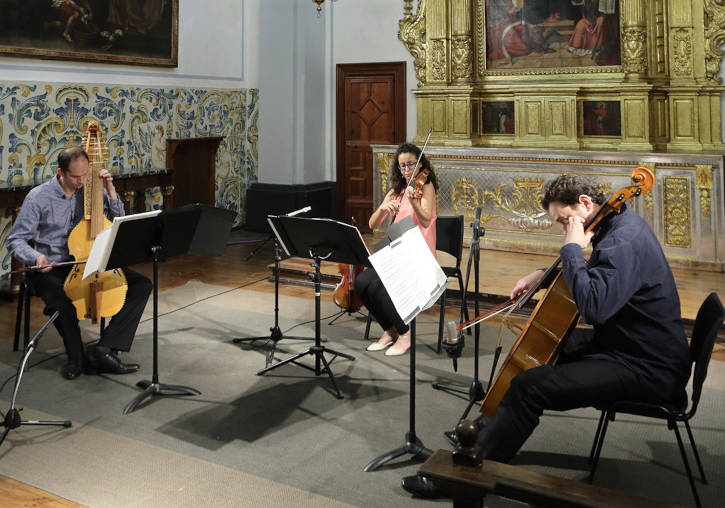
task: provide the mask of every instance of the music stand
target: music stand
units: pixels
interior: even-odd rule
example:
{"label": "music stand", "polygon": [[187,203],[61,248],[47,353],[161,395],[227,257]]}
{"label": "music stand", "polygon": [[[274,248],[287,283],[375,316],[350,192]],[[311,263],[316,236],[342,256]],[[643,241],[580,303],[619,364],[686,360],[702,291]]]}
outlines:
{"label": "music stand", "polygon": [[40,338],[49,326],[59,315],[59,311],[56,311],[33,337],[26,346],[24,355],[19,364],[13,393],[11,401],[11,406],[5,414],[4,420],[0,424],[6,428],[0,437],[0,444],[1,446],[10,430],[14,429],[22,425],[49,426],[60,426],[68,428],[72,426],[71,420],[55,421],[21,420],[20,413],[22,409],[17,409],[15,406],[16,399],[23,373],[28,360],[31,354],[35,349]]}
{"label": "music stand", "polygon": [[123,414],[127,414],[135,410],[142,401],[153,395],[200,395],[199,391],[188,386],[160,384],[158,373],[158,264],[161,259],[183,254],[220,255],[225,247],[236,214],[231,211],[197,203],[184,206],[134,220],[120,222],[105,269],[112,269],[149,261],[153,262],[153,316],[152,323],[153,365],[152,380],[141,380],[135,385],[144,390],[125,407]]}
{"label": "music stand", "polygon": [[[331,219],[282,216],[270,216],[268,220],[277,239],[287,255],[313,259],[315,271],[313,275],[315,298],[315,344],[306,350],[259,371],[257,375],[262,375],[285,364],[292,363],[312,371],[318,376],[327,373],[335,391],[336,398],[343,399],[330,367],[333,361],[339,356],[352,361],[356,360],[353,356],[333,350],[321,345],[320,328],[320,302],[321,280],[320,266],[322,259],[334,262],[370,266],[368,250],[357,228]],[[315,368],[310,367],[296,361],[306,355],[315,355]],[[325,357],[325,352],[334,355],[329,361]],[[325,365],[323,370],[320,364]]]}
{"label": "music stand", "polygon": [[[409,379],[409,427],[405,435],[405,444],[397,448],[376,457],[363,467],[363,472],[372,472],[391,460],[406,454],[411,455],[411,460],[425,461],[433,454],[432,450],[428,449],[417,436],[415,428],[416,400],[415,382],[416,378],[416,318],[410,320]],[[373,246],[374,251],[384,248],[411,228],[415,227],[412,218],[408,216],[393,224],[387,229],[387,236]]]}

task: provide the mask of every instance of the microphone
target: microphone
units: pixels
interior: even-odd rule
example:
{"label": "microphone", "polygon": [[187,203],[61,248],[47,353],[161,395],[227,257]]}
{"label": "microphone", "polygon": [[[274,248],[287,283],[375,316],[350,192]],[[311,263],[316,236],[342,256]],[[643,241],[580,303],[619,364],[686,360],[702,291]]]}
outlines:
{"label": "microphone", "polygon": [[462,350],[464,346],[464,337],[463,332],[458,330],[458,324],[452,320],[446,322],[447,337],[443,344],[448,356],[452,359],[454,372],[457,372],[457,360],[461,355]]}
{"label": "microphone", "polygon": [[299,214],[309,212],[311,209],[311,205],[310,207],[309,205],[295,211],[290,212],[284,215],[290,217],[295,216]]}

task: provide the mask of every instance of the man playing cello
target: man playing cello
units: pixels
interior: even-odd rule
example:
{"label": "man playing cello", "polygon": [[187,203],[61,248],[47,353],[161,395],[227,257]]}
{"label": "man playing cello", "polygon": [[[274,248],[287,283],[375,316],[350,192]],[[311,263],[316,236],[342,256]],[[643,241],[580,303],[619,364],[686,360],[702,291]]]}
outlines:
{"label": "man playing cello", "polygon": [[[84,192],[83,185],[89,169],[89,157],[81,147],[71,147],[60,151],[56,177],[32,189],[25,199],[7,241],[9,251],[24,265],[33,265],[46,268],[28,273],[30,282],[36,293],[45,303],[44,314],[51,315],[57,310],[61,314],[53,323],[63,339],[68,358],[61,374],[67,379],[76,379],[82,372],[94,373],[104,372],[118,374],[132,373],[139,368],[138,364],[124,364],[113,351],[129,351],[140,319],[151,291],[150,279],[128,269],[123,269],[129,286],[123,307],[112,319],[98,343],[84,350],[76,310],[64,290],[64,282],[72,267],[66,266],[54,268],[54,264],[70,260],[68,245],[69,234],[83,217]],[[97,174],[104,184],[104,213],[109,218],[124,215],[124,207],[115,190],[110,173],[104,169]]]}
{"label": "man playing cello", "polygon": [[[583,320],[594,327],[591,333],[576,331],[568,341],[556,364],[537,366],[516,375],[499,404],[494,418],[479,417],[479,440],[484,458],[509,463],[534,430],[544,410],[561,410],[604,405],[621,399],[649,402],[675,402],[683,400],[691,364],[689,350],[681,319],[679,298],[672,273],[656,237],[649,225],[624,203],[620,214],[609,214],[587,233],[583,227],[607,201],[601,190],[593,183],[577,175],[563,175],[548,183],[541,203],[552,219],[561,224],[565,235],[564,244],[560,251],[561,270]],[[421,497],[435,497],[440,493],[432,481],[412,475],[403,479],[403,488]],[[512,292],[512,298],[520,296],[541,279],[543,272],[539,270],[519,279]],[[581,251],[591,243],[593,250],[588,264]]]}

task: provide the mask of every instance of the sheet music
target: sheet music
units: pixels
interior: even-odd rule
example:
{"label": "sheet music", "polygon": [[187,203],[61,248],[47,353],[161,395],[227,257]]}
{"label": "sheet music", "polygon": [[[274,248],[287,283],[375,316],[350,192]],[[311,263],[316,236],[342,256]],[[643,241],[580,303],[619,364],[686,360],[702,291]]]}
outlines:
{"label": "sheet music", "polygon": [[398,313],[406,325],[421,312],[434,304],[446,288],[447,284],[447,279],[424,239],[419,229],[414,227],[392,242],[386,247],[371,255],[369,259],[389,294]]}
{"label": "sheet music", "polygon": [[94,273],[105,271],[112,248],[114,244],[118,229],[121,223],[131,220],[142,219],[158,215],[162,210],[149,211],[136,214],[115,217],[111,225],[100,232],[96,237],[85,265],[83,279]]}

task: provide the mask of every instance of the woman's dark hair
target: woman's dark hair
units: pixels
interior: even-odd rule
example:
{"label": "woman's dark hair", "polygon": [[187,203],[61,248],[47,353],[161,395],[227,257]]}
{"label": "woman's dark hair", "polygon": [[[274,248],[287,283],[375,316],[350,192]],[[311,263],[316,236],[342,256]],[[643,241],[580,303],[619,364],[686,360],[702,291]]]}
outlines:
{"label": "woman's dark hair", "polygon": [[600,188],[592,181],[579,175],[573,174],[564,174],[549,182],[544,187],[544,195],[540,202],[544,210],[548,210],[549,206],[552,202],[559,202],[566,206],[572,206],[578,203],[579,196],[583,194],[591,197],[594,203],[601,205],[605,203],[606,197]]}
{"label": "woman's dark hair", "polygon": [[59,169],[64,173],[68,172],[70,163],[76,159],[83,157],[89,162],[88,154],[80,147],[76,146],[74,147],[66,148],[59,153],[57,161]]}
{"label": "woman's dark hair", "polygon": [[[410,153],[414,155],[416,159],[420,156],[421,150],[416,145],[409,143],[404,143],[399,146],[396,151],[390,167],[390,184],[396,194],[400,194],[404,189],[407,183],[399,167],[398,159],[401,154]],[[421,166],[420,171],[424,169],[428,169],[428,179],[426,183],[432,183],[437,192],[438,184],[435,173],[429,161],[423,153],[420,162]]]}

